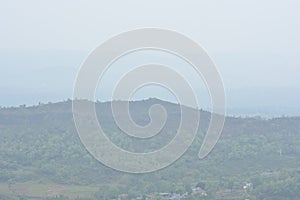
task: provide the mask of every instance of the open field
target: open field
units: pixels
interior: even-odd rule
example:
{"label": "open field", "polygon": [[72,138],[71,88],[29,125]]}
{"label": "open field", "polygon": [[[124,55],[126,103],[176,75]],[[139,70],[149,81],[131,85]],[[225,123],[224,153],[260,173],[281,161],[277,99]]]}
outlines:
{"label": "open field", "polygon": [[54,184],[48,183],[46,184],[30,182],[25,182],[27,183],[21,183],[9,184],[1,183],[0,186],[0,199],[4,197],[9,197],[13,199],[18,199],[22,196],[26,197],[30,199],[38,199],[48,197],[53,197],[62,195],[70,198],[73,199],[77,197],[85,197],[85,198],[93,196],[95,192],[100,188],[96,186],[88,186],[66,185]]}

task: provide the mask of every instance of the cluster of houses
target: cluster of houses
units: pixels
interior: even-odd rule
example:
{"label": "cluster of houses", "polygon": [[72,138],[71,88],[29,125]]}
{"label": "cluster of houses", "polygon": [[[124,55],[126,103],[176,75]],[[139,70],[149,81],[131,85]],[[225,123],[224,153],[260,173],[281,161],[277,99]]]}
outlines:
{"label": "cluster of houses", "polygon": [[[159,193],[159,196],[163,198],[163,199],[174,200],[183,199],[187,197],[189,195],[188,192],[186,192],[182,194],[176,193]],[[206,191],[199,187],[194,187],[196,188],[192,188],[192,195],[199,195],[203,197],[207,196],[207,195]]]}
{"label": "cluster of houses", "polygon": [[174,200],[177,199],[181,199],[189,195],[188,194],[187,192],[183,194],[182,195],[178,193],[159,193],[159,196],[163,198],[164,199]]}
{"label": "cluster of houses", "polygon": [[[151,195],[147,195],[147,197],[137,197],[132,200],[149,200],[153,199],[154,196],[158,196],[162,199],[171,200],[177,200],[184,199],[190,195],[198,195],[202,197],[208,196],[207,195],[206,191],[199,187],[194,187],[196,188],[192,188],[192,193],[190,194],[187,192],[186,192],[182,194],[176,193],[172,193],[164,192],[156,194]],[[127,194],[122,194],[118,196],[118,200],[121,200],[126,198],[127,196]]]}
{"label": "cluster of houses", "polygon": [[[189,195],[188,191],[182,194],[178,193],[172,193],[164,192],[156,194],[150,195],[149,196],[145,198],[141,197],[137,197],[134,199],[132,200],[152,200],[154,196],[159,196],[160,198],[158,199],[173,200],[178,200],[187,198],[190,195],[196,195],[199,197],[205,197],[208,195],[206,191],[200,187],[195,187],[191,189],[193,190],[192,191]],[[246,182],[242,187],[245,192],[247,193],[252,191],[253,189],[253,184],[250,182]],[[121,200],[121,198],[118,199]]]}

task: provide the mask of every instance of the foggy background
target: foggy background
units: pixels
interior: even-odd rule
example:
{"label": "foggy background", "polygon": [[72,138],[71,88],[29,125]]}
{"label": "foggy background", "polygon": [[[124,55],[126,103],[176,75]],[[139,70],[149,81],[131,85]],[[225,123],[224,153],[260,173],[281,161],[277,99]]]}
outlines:
{"label": "foggy background", "polygon": [[[217,0],[207,1],[170,1],[142,1],[136,0],[114,1],[43,1],[0,1],[0,106],[36,105],[40,102],[54,102],[64,100],[72,97],[72,90],[76,75],[82,63],[91,51],[104,41],[117,34],[128,30],[145,27],[154,27],[170,29],[183,33],[204,47],[217,66],[222,77],[226,91],[228,108],[228,113],[238,115],[300,115],[300,107],[299,103],[300,95],[300,37],[300,2],[295,0],[279,1],[264,0],[240,1],[236,0],[222,1]],[[146,98],[154,96],[168,100],[169,96],[158,90],[148,89],[137,94],[135,98]],[[109,86],[96,94],[98,98],[103,101],[108,100]],[[205,92],[198,94],[203,97],[203,108],[208,108],[209,101]],[[145,61],[145,54],[135,55],[136,60]],[[176,65],[176,61],[170,61],[170,65]],[[129,60],[123,63],[130,64]]]}

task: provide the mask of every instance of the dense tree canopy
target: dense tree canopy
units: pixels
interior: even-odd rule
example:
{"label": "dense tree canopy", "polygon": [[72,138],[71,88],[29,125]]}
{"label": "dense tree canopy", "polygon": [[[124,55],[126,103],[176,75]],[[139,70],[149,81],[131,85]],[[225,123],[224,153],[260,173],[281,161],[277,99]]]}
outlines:
{"label": "dense tree canopy", "polygon": [[[142,197],[146,195],[164,193],[184,193],[188,191],[190,200],[202,198],[209,199],[239,199],[240,195],[252,199],[297,199],[300,195],[300,118],[287,117],[270,119],[227,117],[222,137],[211,154],[205,160],[198,160],[197,154],[206,131],[210,116],[208,112],[201,111],[201,119],[199,132],[193,144],[181,158],[169,167],[154,173],[141,175],[124,174],[108,168],[98,162],[89,154],[81,143],[74,126],[71,109],[71,101],[48,104],[33,107],[7,108],[0,108],[0,182],[10,184],[22,182],[50,182],[69,185],[98,185],[100,190],[93,195],[97,199],[115,199],[121,194],[126,194],[122,198]],[[150,121],[147,113],[148,108],[155,103],[161,103],[166,109],[169,117],[161,135],[148,141],[142,141],[131,138],[121,133],[112,118],[109,103],[97,103],[96,107],[99,120],[111,140],[122,148],[132,151],[145,152],[164,146],[174,135],[178,123],[180,119],[180,113],[178,105],[165,102],[154,99],[131,103],[130,107],[133,118],[139,124],[146,124]],[[203,197],[193,195],[191,190],[195,187],[199,187],[207,192],[207,196]],[[253,188],[243,188],[247,182],[253,184]],[[55,199],[63,199],[68,197],[59,196]]]}

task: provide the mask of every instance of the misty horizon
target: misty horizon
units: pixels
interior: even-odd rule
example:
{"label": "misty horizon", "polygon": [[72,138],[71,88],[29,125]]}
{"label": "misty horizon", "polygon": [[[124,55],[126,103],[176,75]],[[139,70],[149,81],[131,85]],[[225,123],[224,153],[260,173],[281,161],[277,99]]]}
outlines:
{"label": "misty horizon", "polygon": [[[36,105],[40,102],[56,102],[68,99],[72,99],[73,85],[79,69],[84,60],[88,56],[88,52],[76,51],[15,51],[11,50],[7,52],[0,51],[0,63],[3,67],[0,76],[0,106]],[[249,74],[239,74],[241,77],[232,76],[234,69],[240,65],[238,61],[235,61],[235,65],[231,65],[233,62],[227,61],[218,54],[213,54],[212,57],[217,60],[216,63],[222,75],[226,94],[228,113],[236,115],[245,115],[249,114],[254,115],[300,115],[300,107],[299,103],[300,95],[300,86],[287,83],[268,85],[268,80],[262,81],[255,81],[249,82],[252,78],[255,79],[259,72],[253,71]],[[139,91],[132,100],[146,99],[152,97],[159,98],[168,101],[176,102],[176,100],[165,91],[158,88],[149,88],[143,91]],[[201,102],[199,107],[209,110],[210,106],[210,98],[204,84],[199,85],[198,95]],[[133,59],[142,60],[148,55],[151,59],[156,57],[161,58],[161,55],[138,54],[120,63],[116,66],[126,65],[130,66]],[[110,101],[110,87],[105,88],[103,85],[101,92],[96,92],[96,99],[102,101]],[[249,80],[239,84],[240,80],[243,76]],[[169,63],[173,64],[172,58],[170,58]]]}

